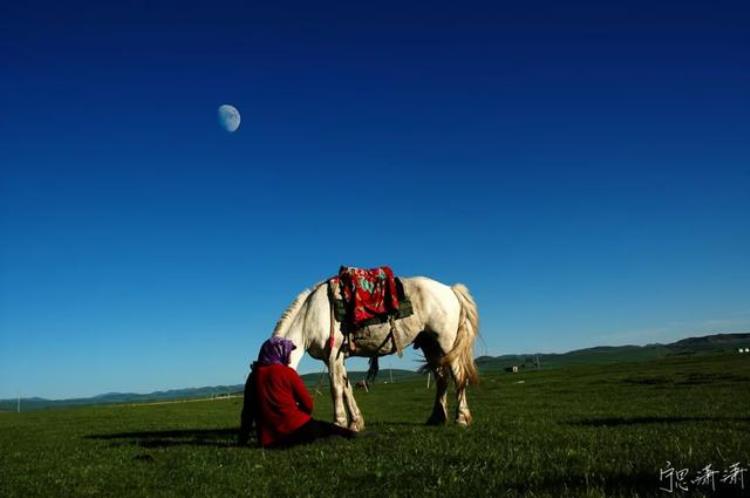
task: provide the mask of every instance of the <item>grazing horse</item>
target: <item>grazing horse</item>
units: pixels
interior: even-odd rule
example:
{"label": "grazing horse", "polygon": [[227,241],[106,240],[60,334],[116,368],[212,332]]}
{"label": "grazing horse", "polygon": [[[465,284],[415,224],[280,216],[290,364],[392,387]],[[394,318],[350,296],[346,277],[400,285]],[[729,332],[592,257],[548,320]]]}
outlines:
{"label": "grazing horse", "polygon": [[471,417],[466,398],[466,386],[479,380],[473,357],[473,346],[478,333],[478,314],[476,305],[467,288],[461,284],[449,286],[425,277],[401,278],[404,292],[412,302],[413,314],[394,321],[392,326],[388,323],[371,325],[358,329],[350,335],[356,347],[342,347],[346,341],[339,322],[335,317],[325,281],[300,293],[277,322],[273,335],[290,339],[299,347],[292,352],[290,366],[295,369],[306,350],[312,357],[327,363],[336,424],[354,430],[363,430],[364,419],[354,398],[352,387],[347,376],[344,360],[349,355],[374,358],[394,353],[411,344],[423,351],[427,368],[434,372],[436,381],[436,395],[432,413],[427,424],[443,424],[447,419],[447,391],[449,379],[454,378],[457,400],[456,423],[469,426]]}

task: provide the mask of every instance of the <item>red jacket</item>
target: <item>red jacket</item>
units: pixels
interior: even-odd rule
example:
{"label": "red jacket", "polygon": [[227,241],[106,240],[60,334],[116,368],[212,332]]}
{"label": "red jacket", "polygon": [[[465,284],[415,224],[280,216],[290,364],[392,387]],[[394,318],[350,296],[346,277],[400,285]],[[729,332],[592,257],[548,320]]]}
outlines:
{"label": "red jacket", "polygon": [[259,366],[254,373],[255,377],[255,408],[256,425],[259,442],[265,447],[277,443],[310,420],[313,407],[313,400],[296,371],[290,367],[278,364]]}

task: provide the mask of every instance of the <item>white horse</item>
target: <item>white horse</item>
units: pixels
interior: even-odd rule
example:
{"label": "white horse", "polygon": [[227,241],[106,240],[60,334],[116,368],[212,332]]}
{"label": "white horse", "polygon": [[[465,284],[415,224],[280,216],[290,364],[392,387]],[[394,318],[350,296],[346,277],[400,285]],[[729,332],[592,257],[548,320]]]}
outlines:
{"label": "white horse", "polygon": [[[292,352],[290,367],[296,369],[305,351],[313,357],[326,363],[329,373],[331,392],[334,405],[334,418],[337,425],[355,430],[364,429],[364,420],[355,400],[346,372],[344,360],[348,355],[375,357],[394,353],[410,344],[422,349],[428,368],[435,372],[436,396],[432,413],[427,422],[431,424],[443,424],[447,419],[447,392],[449,377],[453,377],[456,387],[457,406],[456,423],[470,425],[471,417],[466,398],[466,388],[469,383],[477,383],[478,377],[473,357],[473,346],[478,333],[478,314],[476,305],[467,288],[460,283],[451,287],[425,277],[401,278],[405,293],[412,302],[413,314],[394,321],[396,331],[391,336],[391,325],[387,323],[368,326],[353,332],[355,347],[342,348],[345,338],[341,330],[341,323],[335,319],[328,293],[328,285],[325,281],[299,294],[277,322],[273,335],[290,339],[299,347]],[[333,348],[329,346],[329,337],[333,337]]]}

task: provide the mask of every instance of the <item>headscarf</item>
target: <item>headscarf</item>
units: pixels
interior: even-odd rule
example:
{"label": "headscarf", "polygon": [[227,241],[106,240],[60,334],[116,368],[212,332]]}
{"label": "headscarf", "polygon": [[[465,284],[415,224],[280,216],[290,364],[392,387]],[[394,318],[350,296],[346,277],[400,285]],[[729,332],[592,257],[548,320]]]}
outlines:
{"label": "headscarf", "polygon": [[291,351],[297,348],[292,341],[278,336],[274,336],[264,342],[260,349],[257,362],[257,366],[265,366],[275,364],[288,365],[290,362]]}

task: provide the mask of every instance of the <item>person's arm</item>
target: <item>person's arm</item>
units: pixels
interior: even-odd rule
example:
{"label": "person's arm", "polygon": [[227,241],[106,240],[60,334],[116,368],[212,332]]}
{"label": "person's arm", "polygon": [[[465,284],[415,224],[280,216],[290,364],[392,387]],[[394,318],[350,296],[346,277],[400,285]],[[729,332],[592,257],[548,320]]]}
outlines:
{"label": "person's arm", "polygon": [[297,373],[297,372],[290,368],[289,370],[291,383],[295,399],[298,403],[301,410],[308,414],[312,414],[313,408],[313,400],[303,382],[301,378]]}

